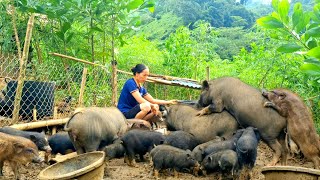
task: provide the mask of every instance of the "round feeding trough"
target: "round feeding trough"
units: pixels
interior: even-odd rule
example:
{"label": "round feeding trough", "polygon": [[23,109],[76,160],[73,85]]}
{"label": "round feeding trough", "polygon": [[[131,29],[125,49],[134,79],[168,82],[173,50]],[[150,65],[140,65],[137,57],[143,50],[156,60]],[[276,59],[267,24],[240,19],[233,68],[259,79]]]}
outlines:
{"label": "round feeding trough", "polygon": [[278,179],[285,180],[316,180],[320,179],[320,170],[313,169],[309,168],[300,167],[292,166],[267,166],[262,168],[262,173],[265,177],[265,180],[280,180]]}
{"label": "round feeding trough", "polygon": [[69,179],[86,180],[99,180],[103,179],[105,162],[104,164],[104,161],[105,155],[103,151],[95,151],[97,152],[92,152],[79,155],[76,156],[57,163],[50,166],[41,171],[38,177],[41,180],[65,180]]}

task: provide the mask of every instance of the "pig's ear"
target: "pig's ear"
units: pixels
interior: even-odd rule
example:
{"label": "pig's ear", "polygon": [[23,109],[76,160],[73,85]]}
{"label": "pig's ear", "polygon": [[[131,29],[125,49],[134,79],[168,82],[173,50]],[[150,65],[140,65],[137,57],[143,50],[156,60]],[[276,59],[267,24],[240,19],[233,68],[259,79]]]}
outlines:
{"label": "pig's ear", "polygon": [[23,151],[21,150],[23,150],[25,146],[23,144],[19,143],[14,143],[14,148],[16,153],[19,153]]}
{"label": "pig's ear", "polygon": [[37,140],[35,136],[34,135],[30,135],[30,139],[32,142],[36,142]]}
{"label": "pig's ear", "polygon": [[279,94],[279,99],[282,100],[286,97],[286,94],[282,92],[280,93]]}
{"label": "pig's ear", "polygon": [[207,80],[204,80],[202,83],[202,90],[208,90],[209,88],[209,84]]}

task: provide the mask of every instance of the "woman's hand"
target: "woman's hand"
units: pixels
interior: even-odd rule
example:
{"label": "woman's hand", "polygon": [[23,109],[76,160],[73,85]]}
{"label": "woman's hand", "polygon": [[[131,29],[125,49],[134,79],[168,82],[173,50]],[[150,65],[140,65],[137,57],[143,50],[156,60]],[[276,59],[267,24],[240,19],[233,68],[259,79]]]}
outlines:
{"label": "woman's hand", "polygon": [[159,109],[159,105],[157,104],[150,104],[151,108],[151,111],[154,115],[158,115],[160,113]]}
{"label": "woman's hand", "polygon": [[169,103],[167,104],[175,105],[173,104],[178,104],[178,100],[169,100]]}

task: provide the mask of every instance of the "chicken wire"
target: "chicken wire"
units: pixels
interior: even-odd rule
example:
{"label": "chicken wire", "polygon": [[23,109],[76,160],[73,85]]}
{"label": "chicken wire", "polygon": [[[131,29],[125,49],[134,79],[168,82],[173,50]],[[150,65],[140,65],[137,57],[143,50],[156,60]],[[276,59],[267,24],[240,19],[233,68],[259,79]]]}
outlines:
{"label": "chicken wire", "polygon": [[[24,120],[29,121],[34,119],[39,120],[58,118],[67,118],[77,107],[82,106],[86,107],[91,106],[96,106],[103,107],[112,106],[112,76],[111,67],[96,66],[88,65],[78,62],[67,65],[53,61],[48,63],[43,63],[39,64],[27,65],[26,74],[20,103],[19,120]],[[0,54],[0,118],[1,126],[7,125],[11,125],[11,118],[14,104],[15,92],[19,70],[19,61],[16,56]],[[196,99],[199,93],[197,90],[181,87],[150,83],[145,83],[144,85],[148,91],[154,98],[163,99],[180,99],[189,100]],[[127,79],[133,76],[119,72],[117,74],[117,99],[118,99],[123,85]],[[80,98],[80,92],[83,75],[86,79],[83,88],[84,89],[82,98]],[[87,69],[87,73],[84,75],[84,69]],[[37,115],[34,114],[36,108]]]}

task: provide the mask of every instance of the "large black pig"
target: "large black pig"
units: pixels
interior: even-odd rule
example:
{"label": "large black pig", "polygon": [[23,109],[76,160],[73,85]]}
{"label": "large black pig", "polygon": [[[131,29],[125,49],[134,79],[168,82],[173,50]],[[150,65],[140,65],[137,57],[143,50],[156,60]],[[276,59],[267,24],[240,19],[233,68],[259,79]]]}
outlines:
{"label": "large black pig", "polygon": [[189,133],[194,135],[200,143],[204,143],[216,138],[218,136],[223,137],[227,139],[231,137],[234,132],[238,129],[238,123],[226,110],[221,113],[214,113],[207,116],[196,116],[198,109],[188,105],[178,104],[177,105],[173,105],[167,108],[166,116],[166,120],[165,120],[168,130],[175,131],[181,130]]}
{"label": "large black pig", "polygon": [[7,126],[5,127],[0,128],[0,132],[16,136],[20,136],[31,140],[32,141],[37,145],[38,149],[42,151],[46,151],[47,153],[51,152],[51,148],[48,143],[48,141],[44,133],[34,132],[36,131],[24,131],[16,129]]}
{"label": "large black pig", "polygon": [[282,163],[285,164],[286,154],[285,144],[280,144],[277,138],[284,142],[284,129],[286,126],[286,119],[278,114],[273,108],[264,108],[264,103],[268,100],[262,96],[260,91],[236,78],[230,77],[222,77],[224,78],[219,78],[209,81],[204,81],[202,85],[202,92],[198,102],[198,106],[207,108],[205,108],[198,113],[200,115],[212,112],[225,112],[222,110],[226,110],[234,116],[242,127],[252,126],[257,128],[262,138],[275,152],[275,154],[269,165],[275,165],[279,160],[280,156],[283,156]]}
{"label": "large black pig", "polygon": [[90,108],[85,108],[79,111],[72,116],[66,124],[64,129],[68,132],[71,140],[78,154],[80,154],[97,150],[102,150],[105,146],[110,144],[121,136],[127,131],[128,127],[128,123],[126,119],[123,115],[117,108],[113,107],[102,108],[100,107],[88,107]]}

